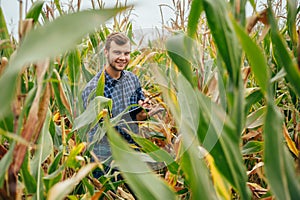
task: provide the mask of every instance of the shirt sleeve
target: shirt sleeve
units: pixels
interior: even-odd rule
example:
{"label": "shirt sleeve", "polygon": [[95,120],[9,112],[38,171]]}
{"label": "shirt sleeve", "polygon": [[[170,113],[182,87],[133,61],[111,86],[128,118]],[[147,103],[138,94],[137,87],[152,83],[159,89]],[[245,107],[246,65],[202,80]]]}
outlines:
{"label": "shirt sleeve", "polygon": [[[130,103],[133,104],[138,104],[139,99],[140,100],[144,100],[145,98],[144,94],[142,90],[140,82],[137,76],[135,74],[134,77],[135,83],[137,90],[136,88],[135,95],[136,96],[135,100],[131,99],[134,100]],[[133,106],[130,110],[130,114],[132,119],[134,120],[132,121],[136,121],[136,115],[144,109],[138,106]]]}
{"label": "shirt sleeve", "polygon": [[144,94],[141,87],[138,87],[136,91],[137,97],[137,101],[142,100],[146,99],[145,98]]}
{"label": "shirt sleeve", "polygon": [[136,91],[137,99],[137,104],[139,100],[144,100],[145,98],[144,93],[143,93],[141,85],[139,80],[137,76],[135,74],[136,82],[136,89],[137,87]]}
{"label": "shirt sleeve", "polygon": [[97,86],[98,80],[100,76],[101,72],[101,70],[99,73],[90,80],[84,89],[82,93],[83,106],[85,110],[90,100],[92,100],[90,96],[92,94],[93,96],[93,92]]}

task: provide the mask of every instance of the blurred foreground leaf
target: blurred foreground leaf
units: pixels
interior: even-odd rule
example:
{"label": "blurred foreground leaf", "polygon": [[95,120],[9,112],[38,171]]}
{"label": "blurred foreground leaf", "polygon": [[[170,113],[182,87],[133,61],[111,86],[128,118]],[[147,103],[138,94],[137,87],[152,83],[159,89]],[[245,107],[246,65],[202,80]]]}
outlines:
{"label": "blurred foreground leaf", "polygon": [[193,85],[193,78],[191,65],[192,45],[194,41],[190,38],[186,36],[183,34],[179,34],[169,38],[166,44],[167,50],[169,55],[172,59],[173,61],[179,69],[189,82]]}
{"label": "blurred foreground leaf", "polygon": [[[196,100],[198,99],[194,90],[188,82],[183,76],[179,76],[178,83],[178,99],[181,109],[181,117],[180,130],[182,137],[182,150],[181,148],[182,156],[181,165],[185,174],[186,174],[186,178],[191,187],[192,193],[193,198],[198,199],[217,199],[216,193],[214,188],[212,182],[208,168],[205,163],[204,159],[205,155],[200,151],[200,143],[197,136],[197,132],[198,128],[200,115],[199,116],[200,109],[199,102]],[[189,99],[194,99],[194,101],[189,101]]]}
{"label": "blurred foreground leaf", "polygon": [[108,128],[108,136],[110,144],[112,151],[113,158],[115,159],[117,165],[121,171],[125,178],[128,183],[138,198],[143,199],[150,199],[148,200],[157,199],[167,199],[171,200],[176,198],[174,191],[170,188],[166,182],[165,182],[152,172],[152,171],[141,159],[141,152],[134,152],[128,145],[126,141],[122,139],[120,135],[108,124],[106,124]]}
{"label": "blurred foreground leaf", "polygon": [[300,199],[300,185],[299,181],[296,177],[295,168],[293,160],[286,146],[283,142],[283,120],[282,116],[275,106],[270,103],[267,107],[266,121],[264,126],[265,132],[265,139],[264,157],[266,176],[269,184],[271,188],[271,192],[280,200],[291,199]]}
{"label": "blurred foreground leaf", "polygon": [[91,172],[97,165],[97,163],[92,163],[82,167],[74,176],[56,184],[49,190],[47,199],[50,200],[60,200],[65,199],[65,198],[74,188],[83,178],[87,176],[87,174]]}

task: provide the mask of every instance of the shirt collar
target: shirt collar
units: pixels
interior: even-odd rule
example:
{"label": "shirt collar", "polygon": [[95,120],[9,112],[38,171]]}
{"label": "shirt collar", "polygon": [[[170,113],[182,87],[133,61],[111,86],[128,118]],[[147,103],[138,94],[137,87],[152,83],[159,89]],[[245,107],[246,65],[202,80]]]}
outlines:
{"label": "shirt collar", "polygon": [[122,71],[121,72],[121,77],[118,79],[116,79],[112,78],[105,70],[105,83],[109,86],[115,86],[119,81],[123,80],[126,76],[126,74],[124,70]]}

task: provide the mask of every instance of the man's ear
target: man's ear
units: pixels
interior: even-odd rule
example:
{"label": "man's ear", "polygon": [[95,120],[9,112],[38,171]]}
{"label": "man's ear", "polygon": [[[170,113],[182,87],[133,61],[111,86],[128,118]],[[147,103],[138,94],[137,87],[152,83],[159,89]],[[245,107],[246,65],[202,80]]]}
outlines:
{"label": "man's ear", "polygon": [[108,50],[106,49],[104,49],[104,53],[106,58],[108,57]]}

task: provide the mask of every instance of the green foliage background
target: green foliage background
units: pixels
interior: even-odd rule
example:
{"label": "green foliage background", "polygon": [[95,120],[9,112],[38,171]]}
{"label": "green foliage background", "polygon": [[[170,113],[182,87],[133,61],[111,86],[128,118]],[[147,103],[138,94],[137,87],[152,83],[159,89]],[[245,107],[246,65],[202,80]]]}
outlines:
{"label": "green foliage background", "polygon": [[[111,100],[101,96],[104,84],[99,84],[96,97],[84,112],[80,95],[83,88],[104,62],[101,53],[106,36],[112,31],[124,31],[133,42],[135,37],[130,19],[130,7],[117,3],[115,8],[106,9],[100,1],[90,10],[81,11],[79,6],[71,12],[62,10],[60,0],[50,3],[36,0],[22,22],[30,31],[21,37],[19,43],[9,35],[1,7],[0,12],[1,39],[0,98],[0,170],[1,199],[23,198],[28,199],[87,199],[105,197],[111,199],[125,196],[121,193],[113,194],[112,190],[122,187],[124,182],[128,183],[135,195],[141,199],[258,199],[263,198],[288,199],[300,199],[299,168],[300,131],[299,99],[300,91],[299,36],[296,30],[299,25],[299,4],[296,0],[280,1],[267,1],[263,12],[258,12],[256,1],[189,0],[187,15],[180,1],[173,1],[175,10],[181,15],[166,28],[169,32],[167,37],[150,42],[147,47],[133,49],[131,62],[127,68],[139,76],[147,96],[156,96],[153,100],[167,111],[140,125],[152,137],[133,136],[143,152],[159,162],[164,162],[167,166],[161,176],[153,171],[127,143],[111,128],[120,121],[120,116],[110,119],[106,114],[106,109],[112,106]],[[101,162],[91,162],[93,143],[88,143],[86,134],[101,118],[105,119],[97,133],[100,139],[107,132],[112,151],[114,162],[124,177],[123,181],[111,182],[111,173],[94,180],[91,171],[102,166]],[[247,19],[245,11],[247,2],[254,8],[254,15]],[[106,22],[113,17],[114,28],[106,27]],[[58,16],[50,15],[57,11]]]}

